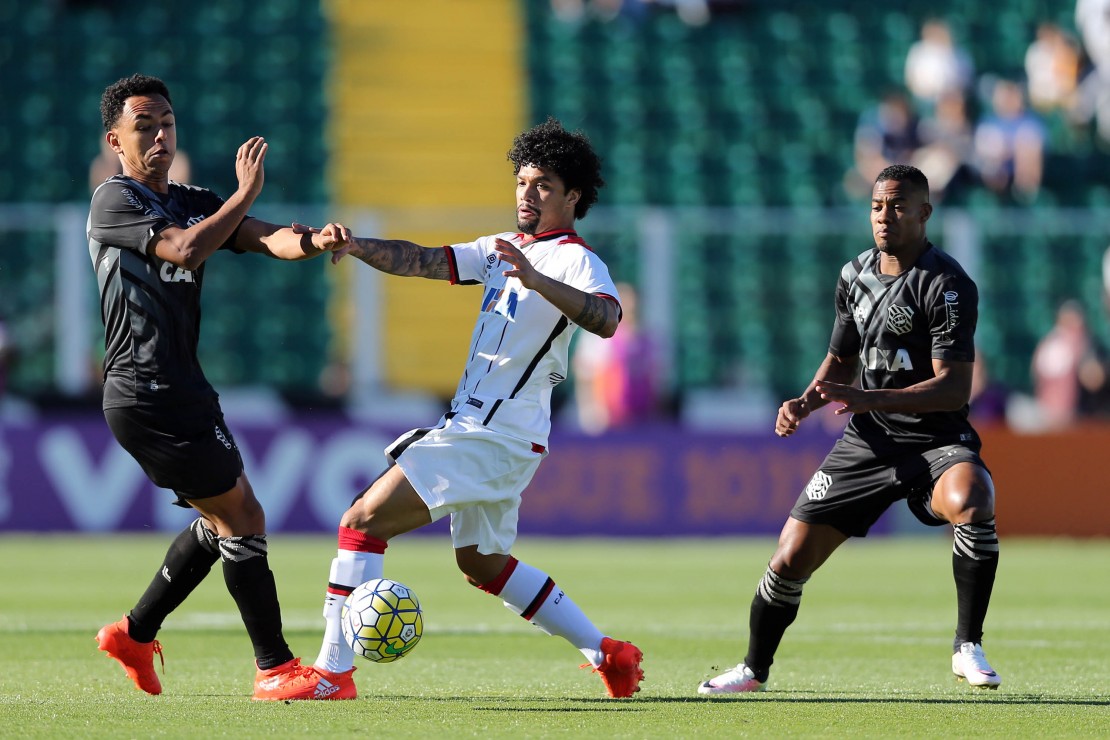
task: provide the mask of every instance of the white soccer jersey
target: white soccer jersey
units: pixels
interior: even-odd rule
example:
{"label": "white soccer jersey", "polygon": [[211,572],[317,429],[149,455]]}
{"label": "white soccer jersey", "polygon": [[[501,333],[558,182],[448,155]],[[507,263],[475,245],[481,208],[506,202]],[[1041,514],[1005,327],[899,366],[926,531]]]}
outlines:
{"label": "white soccer jersey", "polygon": [[538,272],[589,294],[608,296],[620,300],[606,266],[573,230],[557,230],[531,236],[511,232],[482,237],[475,241],[447,246],[452,283],[485,285],[479,316],[472,337],[467,364],[452,403],[452,412],[478,418],[485,427],[546,446],[550,427],[550,401],[553,388],[567,378],[569,345],[576,325],[539,294],[524,287],[519,279],[501,274],[512,265],[502,262],[493,248],[498,237],[517,246]]}

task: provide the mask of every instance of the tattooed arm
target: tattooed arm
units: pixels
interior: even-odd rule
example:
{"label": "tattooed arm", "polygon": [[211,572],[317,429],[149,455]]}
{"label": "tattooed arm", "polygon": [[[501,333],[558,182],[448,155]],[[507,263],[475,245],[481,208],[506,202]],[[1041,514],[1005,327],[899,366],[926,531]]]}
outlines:
{"label": "tattooed arm", "polygon": [[332,262],[336,262],[343,256],[348,254],[381,271],[395,275],[408,277],[412,276],[443,280],[447,280],[451,278],[446,250],[439,248],[428,248],[408,241],[367,238],[354,238],[349,245],[336,251]]}
{"label": "tattooed arm", "polygon": [[517,277],[526,288],[537,292],[579,326],[588,331],[604,338],[612,337],[620,321],[620,308],[615,300],[584,292],[536,271],[520,250],[509,242],[497,239],[495,249],[503,261],[509,263],[511,269],[504,271],[505,276]]}

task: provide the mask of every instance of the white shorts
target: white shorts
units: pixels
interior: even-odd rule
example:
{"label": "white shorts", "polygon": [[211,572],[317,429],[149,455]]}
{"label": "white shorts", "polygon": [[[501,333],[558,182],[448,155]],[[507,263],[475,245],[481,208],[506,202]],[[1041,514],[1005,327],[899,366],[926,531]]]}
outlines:
{"label": "white shorts", "polygon": [[387,456],[399,466],[412,486],[428,507],[433,521],[450,513],[452,542],[455,548],[477,545],[481,554],[508,554],[515,541],[521,495],[548,451],[539,445],[488,429],[475,419],[460,415],[446,420],[437,428],[413,430],[402,435],[385,450]]}

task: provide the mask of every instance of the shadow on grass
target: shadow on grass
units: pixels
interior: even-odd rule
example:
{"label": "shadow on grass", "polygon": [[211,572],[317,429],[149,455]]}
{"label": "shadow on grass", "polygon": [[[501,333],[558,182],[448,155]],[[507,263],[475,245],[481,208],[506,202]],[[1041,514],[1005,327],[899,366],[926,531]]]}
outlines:
{"label": "shadow on grass", "polygon": [[[615,700],[603,698],[510,698],[481,697],[453,698],[444,697],[433,700],[445,701],[490,702],[472,707],[473,711],[524,712],[546,711],[553,712],[620,712],[639,711],[653,704],[703,704],[749,702],[796,704],[852,704],[959,705],[986,703],[995,705],[1088,706],[1110,706],[1110,699],[1075,697],[1047,697],[1029,694],[1009,694],[973,695],[966,698],[845,696],[776,696],[762,693],[757,695],[749,695],[706,697],[638,697],[627,700]],[[432,697],[394,697],[398,699],[428,699]]]}

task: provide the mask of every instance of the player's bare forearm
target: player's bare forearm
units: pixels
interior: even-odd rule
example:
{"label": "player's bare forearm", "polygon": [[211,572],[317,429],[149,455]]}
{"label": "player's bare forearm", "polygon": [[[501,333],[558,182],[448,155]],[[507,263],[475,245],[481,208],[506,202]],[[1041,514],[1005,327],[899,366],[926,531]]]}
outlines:
{"label": "player's bare forearm", "polygon": [[590,294],[584,294],[585,300],[581,310],[572,320],[576,324],[587,331],[605,337],[611,337],[615,331],[617,322],[616,307],[613,301],[609,299]]}
{"label": "player's bare forearm", "polygon": [[958,410],[968,403],[970,397],[972,362],[951,362],[933,359],[934,377],[902,389],[889,389],[863,390],[842,385],[818,382],[816,389],[825,401],[843,404],[836,413],[859,413],[872,411],[906,413],[923,413]]}
{"label": "player's bare forearm", "polygon": [[445,249],[439,248],[429,248],[405,240],[389,240],[369,238],[355,238],[346,253],[379,270],[390,274],[409,277],[414,276],[447,281],[451,277],[448,259]]}
{"label": "player's bare forearm", "polygon": [[799,398],[803,403],[806,411],[811,412],[826,405],[829,401],[823,398],[815,389],[822,381],[845,385],[851,385],[856,380],[859,370],[858,357],[842,358],[829,353],[822,363],[811,382]]}

